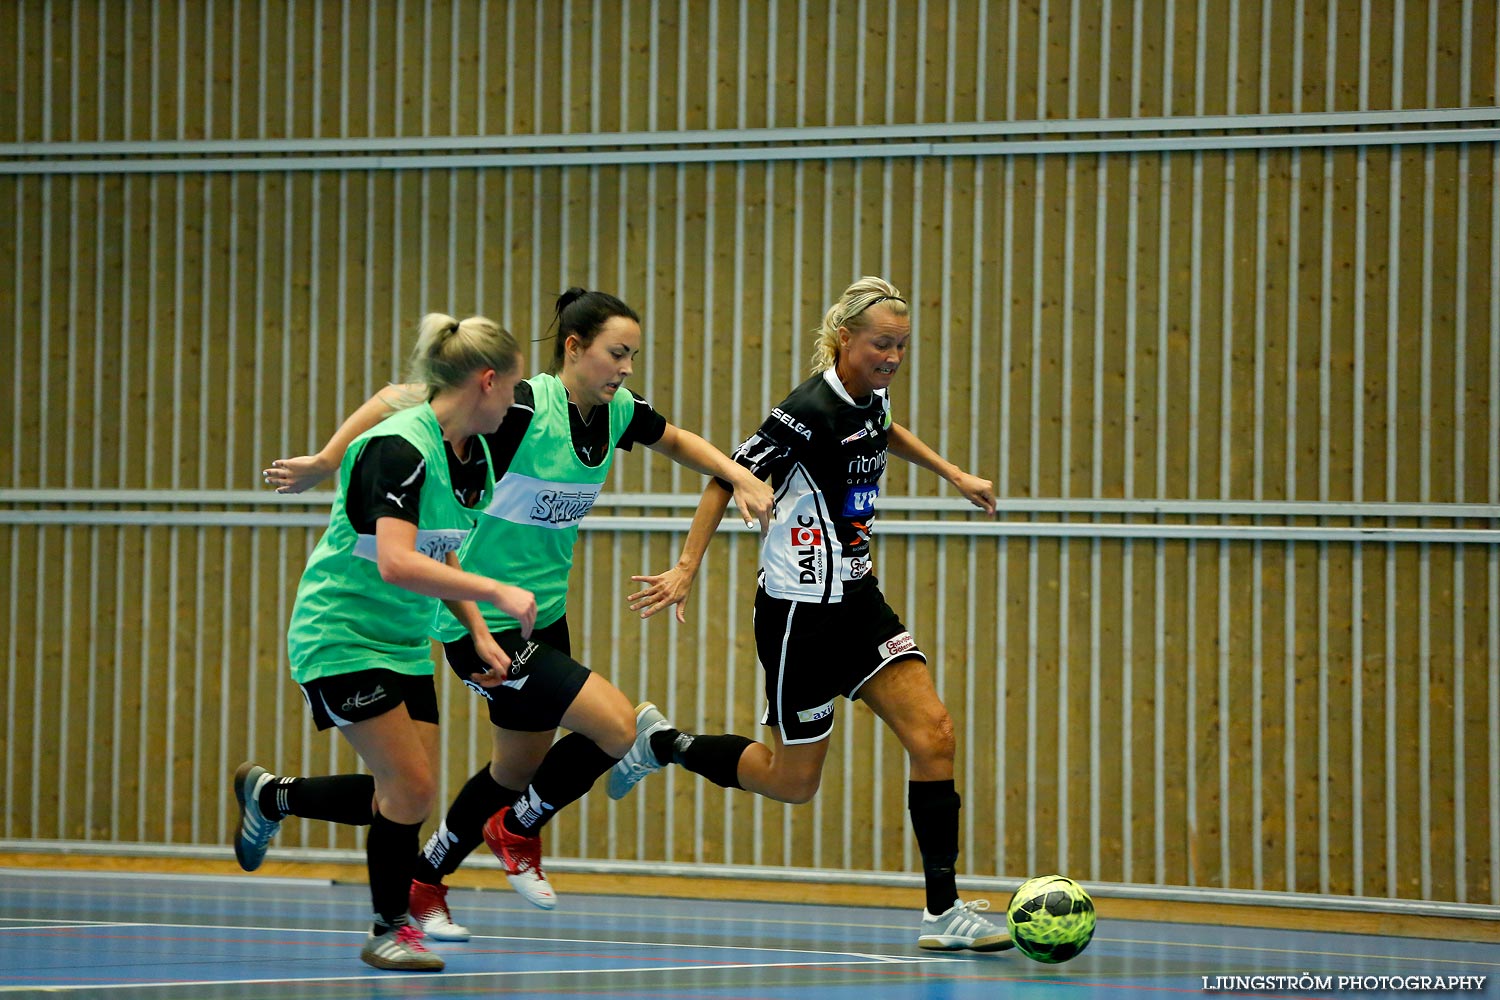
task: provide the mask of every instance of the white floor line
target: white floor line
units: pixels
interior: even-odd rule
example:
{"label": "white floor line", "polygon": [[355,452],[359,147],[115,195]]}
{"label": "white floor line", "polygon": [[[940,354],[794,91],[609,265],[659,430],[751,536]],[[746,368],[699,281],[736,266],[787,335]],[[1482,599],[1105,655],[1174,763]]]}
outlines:
{"label": "white floor line", "polygon": [[900,958],[881,957],[874,959],[810,962],[752,963],[623,967],[599,969],[551,969],[418,973],[377,973],[353,976],[323,976],[296,978],[147,982],[107,984],[0,986],[0,993],[42,989],[53,993],[84,990],[161,989],[188,987],[258,985],[288,985],[302,983],[318,983],[407,980],[417,982],[441,979],[537,976],[586,976],[634,973],[667,973],[744,970],[822,966],[849,966],[875,964],[925,964],[944,960],[924,957]]}
{"label": "white floor line", "polygon": [[44,918],[32,918],[30,922],[26,922],[21,918],[0,917],[0,921],[14,921],[18,923],[5,923],[2,930],[9,931],[67,930],[108,927],[109,928],[143,926],[156,926],[139,922],[125,923],[102,921],[46,920]]}
{"label": "white floor line", "polygon": [[[864,962],[886,961],[899,963],[942,960],[935,956],[890,956],[864,952],[726,944],[701,944],[670,941],[573,938],[550,935],[477,935],[472,936],[471,941],[503,941],[548,944],[576,944],[642,948],[757,952],[815,956],[852,957]],[[119,928],[135,927],[243,932],[261,932],[279,935],[347,935],[362,938],[368,933],[366,929],[341,929],[155,922],[114,922],[98,921],[76,926]]]}
{"label": "white floor line", "polygon": [[[285,877],[230,875],[215,876],[68,871],[62,872],[44,869],[20,869],[0,868],[0,881],[8,873],[19,873],[48,878],[61,875],[79,878],[160,879],[189,879],[204,882],[240,882],[249,877],[257,884],[305,887],[309,885],[335,885],[334,880]],[[695,923],[752,923],[761,921],[787,927],[798,926],[836,927],[865,930],[916,930],[917,920],[898,924],[822,919],[790,919],[769,915],[723,916],[712,914],[660,914],[653,918],[663,921],[689,921]],[[460,901],[464,893],[477,893],[487,896],[512,894],[506,885],[488,887],[451,887],[450,901]],[[620,913],[592,909],[582,910],[568,909],[565,915],[581,917],[618,917]],[[307,902],[301,898],[289,900],[281,897],[266,897],[256,902]],[[781,906],[792,908],[805,904],[781,904],[750,901],[758,906]],[[517,908],[516,912],[533,912],[528,908]],[[890,909],[882,907],[869,907],[865,909]]]}
{"label": "white floor line", "polygon": [[299,886],[320,885],[333,885],[333,880],[325,878],[301,878],[297,877],[225,874],[219,875],[180,873],[158,873],[97,870],[46,869],[0,867],[0,880],[9,875],[55,879],[64,878],[81,879],[166,880],[217,883],[236,882],[249,878],[260,884],[293,885]]}

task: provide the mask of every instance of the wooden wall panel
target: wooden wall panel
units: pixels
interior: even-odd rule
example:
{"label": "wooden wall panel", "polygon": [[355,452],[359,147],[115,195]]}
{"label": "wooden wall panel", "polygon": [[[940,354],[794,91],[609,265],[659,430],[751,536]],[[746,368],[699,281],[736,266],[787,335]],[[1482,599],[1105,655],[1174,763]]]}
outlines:
{"label": "wooden wall panel", "polygon": [[[1011,498],[1496,503],[1495,144],[1402,147],[732,162],[458,168],[7,175],[0,182],[15,234],[0,242],[0,306],[13,320],[4,489],[250,490],[267,458],[316,448],[346,412],[403,369],[415,322],[425,311],[486,312],[525,340],[532,369],[548,367],[553,297],[570,283],[616,290],[641,313],[646,334],[633,383],[673,420],[729,450],[805,375],[815,326],[839,288],[859,273],[887,274],[911,297],[915,337],[895,398],[897,418]],[[1496,902],[1495,546],[966,537],[883,537],[880,579],[926,651],[959,733],[965,872],[1013,875],[1059,867],[1091,879]],[[194,4],[32,3],[17,3],[12,58],[0,60],[0,135],[13,142],[527,134],[1481,106],[1496,102],[1497,15],[1484,4],[1170,5],[776,3],[759,12],[728,3]],[[232,820],[222,777],[246,753],[318,772],[356,766],[337,737],[313,732],[286,673],[283,632],[294,583],[317,529],[11,524],[0,590],[11,670],[4,685],[5,751],[6,838],[222,844]],[[864,705],[843,706],[820,799],[796,808],[724,792],[675,769],[618,806],[594,796],[553,824],[555,856],[913,870],[902,750]],[[583,660],[704,730],[756,732],[763,697],[749,629],[755,546],[748,535],[716,540],[687,625],[637,622],[621,604],[632,574],[670,566],[680,535],[585,532],[575,569],[574,640]],[[459,786],[487,754],[487,723],[468,693],[441,674],[445,789]],[[620,458],[610,491],[695,493],[701,479],[642,449]],[[354,832],[289,822],[285,846],[355,849]],[[895,464],[887,496],[953,496],[928,473]]]}
{"label": "wooden wall panel", "polygon": [[[1464,763],[1464,776],[1456,791],[1463,804],[1464,849],[1454,857],[1456,883],[1459,897],[1469,901],[1494,900],[1500,875],[1495,866],[1497,829],[1485,818],[1495,809],[1500,791],[1494,778],[1500,750],[1492,730],[1500,703],[1500,673],[1494,666],[1500,651],[1500,635],[1496,634],[1493,615],[1487,621],[1482,610],[1486,597],[1482,580],[1489,580],[1488,597],[1492,601],[1500,585],[1495,573],[1500,561],[1493,549],[1488,555],[1476,547],[1465,547],[1462,552],[1463,586],[1454,589],[1462,594],[1464,647],[1456,652],[1462,671],[1462,684],[1458,684],[1453,726],[1461,729],[1463,742],[1456,755]],[[1487,767],[1484,762],[1486,752],[1490,762]]]}
{"label": "wooden wall panel", "polygon": [[[348,10],[336,4],[64,4],[33,1],[18,4],[11,134],[30,141],[99,137],[142,138],[316,134],[466,134],[928,120],[971,116],[981,86],[987,118],[1281,112],[1322,108],[1483,106],[1494,102],[1495,12],[1482,6],[1406,3],[1399,8],[1340,0],[1303,9],[1223,2],[1202,7],[1119,3],[1074,11],[1066,5],[825,3],[776,2],[762,16],[722,3],[602,5],[469,2],[431,7],[391,0]],[[704,37],[712,27],[719,44],[693,59],[683,40]],[[779,79],[803,88],[766,86],[772,48]],[[287,101],[289,80],[317,99]],[[632,82],[612,93],[608,74],[617,70]],[[76,50],[81,58],[50,62],[39,55]],[[1112,74],[1107,86],[1100,76],[1106,48]],[[737,122],[742,93],[750,120]]]}

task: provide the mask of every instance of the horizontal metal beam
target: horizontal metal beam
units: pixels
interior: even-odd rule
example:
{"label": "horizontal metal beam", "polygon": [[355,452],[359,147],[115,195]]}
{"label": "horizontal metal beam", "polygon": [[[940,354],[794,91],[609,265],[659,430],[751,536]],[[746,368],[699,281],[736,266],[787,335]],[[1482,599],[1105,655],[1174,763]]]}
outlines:
{"label": "horizontal metal beam", "polygon": [[[1320,526],[1004,521],[981,520],[955,521],[881,520],[876,523],[879,536],[1127,538],[1313,542],[1318,541],[1383,543],[1478,544],[1500,545],[1500,529],[1390,528],[1355,526]],[[328,525],[328,514],[316,512],[169,511],[155,510],[124,511],[0,510],[0,524],[29,525],[179,527],[320,528]],[[692,521],[687,517],[596,515],[580,521],[581,530],[659,533],[686,533]],[[750,530],[731,517],[721,523],[719,531],[740,532]]]}
{"label": "horizontal metal beam", "polygon": [[322,490],[298,494],[279,494],[269,490],[225,490],[205,489],[161,490],[139,489],[51,489],[12,488],[0,490],[0,504],[54,504],[91,507],[101,504],[186,505],[330,506],[334,495],[332,491]]}
{"label": "horizontal metal beam", "polygon": [[175,155],[267,155],[297,153],[416,152],[543,149],[550,150],[630,146],[640,147],[686,145],[717,146],[768,143],[899,141],[1038,135],[1092,135],[1120,133],[1386,127],[1500,121],[1500,107],[1370,111],[968,122],[910,124],[506,135],[408,136],[370,136],[248,139],[65,141],[0,143],[0,157]]}
{"label": "horizontal metal beam", "polygon": [[[1500,504],[1339,502],[1335,501],[1274,501],[1008,497],[997,500],[997,509],[1006,513],[1041,513],[1085,516],[1114,515],[1141,517],[1283,517],[1487,519],[1500,521]],[[88,509],[107,504],[154,506],[212,506],[329,507],[335,494],[327,489],[298,494],[278,494],[268,490],[236,490],[56,489],[0,488],[0,504],[45,504]],[[594,509],[640,508],[693,510],[701,497],[696,493],[605,493],[599,495]],[[881,511],[912,511],[977,514],[977,510],[964,499],[948,497],[881,496],[878,504]]]}
{"label": "horizontal metal beam", "polygon": [[876,159],[1148,153],[1289,148],[1368,147],[1419,144],[1500,142],[1500,128],[1476,128],[1334,133],[1324,132],[1211,136],[1177,136],[977,142],[902,142],[862,145],[834,145],[521,153],[343,156],[301,156],[48,160],[17,160],[0,163],[0,175],[179,174],[258,172],[321,172],[578,167]]}

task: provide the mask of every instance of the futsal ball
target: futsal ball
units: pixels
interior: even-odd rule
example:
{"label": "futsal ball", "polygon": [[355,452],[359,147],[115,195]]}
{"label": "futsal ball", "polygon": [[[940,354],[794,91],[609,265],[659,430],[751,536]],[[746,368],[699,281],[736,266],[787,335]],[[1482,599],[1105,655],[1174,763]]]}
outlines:
{"label": "futsal ball", "polygon": [[1096,923],[1096,914],[1092,898],[1077,882],[1060,875],[1046,875],[1028,880],[1016,890],[1007,907],[1007,923],[1011,937],[1017,949],[1031,959],[1048,964],[1062,963],[1081,953],[1092,938]]}

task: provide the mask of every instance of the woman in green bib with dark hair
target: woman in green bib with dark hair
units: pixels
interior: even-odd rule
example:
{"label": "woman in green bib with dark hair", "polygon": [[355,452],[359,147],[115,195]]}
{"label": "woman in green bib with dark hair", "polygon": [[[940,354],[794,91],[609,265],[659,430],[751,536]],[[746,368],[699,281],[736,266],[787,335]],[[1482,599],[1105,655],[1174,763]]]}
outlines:
{"label": "woman in green bib with dark hair", "polygon": [[[465,784],[419,858],[411,892],[411,910],[431,938],[466,941],[470,932],[451,921],[443,880],[484,840],[500,859],[513,886],[533,904],[550,910],[557,900],[542,870],[540,830],[557,811],[580,797],[631,748],[636,734],[633,703],[610,682],[572,659],[566,615],[567,587],[579,522],[592,507],[608,475],[615,451],[642,444],[701,474],[719,476],[731,485],[743,520],[768,524],[774,503],[770,488],[701,437],[669,424],[646,400],[622,388],[641,345],[641,326],[637,313],[614,295],[572,287],[557,300],[552,370],[518,384],[512,409],[497,433],[486,437],[496,485],[458,556],[464,569],[512,582],[536,594],[536,629],[528,636],[513,615],[469,602],[439,613],[433,629],[454,672],[487,700],[494,735],[492,760]],[[301,492],[334,469],[348,443],[390,413],[389,390],[366,401],[317,455],[276,461],[264,475],[281,492]],[[473,680],[482,666],[508,656],[508,677],[489,687]],[[554,743],[560,725],[571,732]]]}
{"label": "woman in green bib with dark hair", "polygon": [[[414,384],[389,419],[357,436],[342,455],[330,522],[302,574],[288,629],[289,662],[320,731],[336,726],[372,773],[307,778],[279,777],[252,762],[241,765],[233,781],[242,816],[234,848],[243,869],[258,869],[282,818],[296,816],[371,827],[366,847],[375,923],[360,958],[377,968],[418,971],[442,969],[443,960],[423,947],[421,929],[409,921],[409,892],[421,826],[434,805],[439,722],[428,636],[441,601],[481,602],[529,633],[538,608],[530,591],[460,568],[456,556],[475,519],[461,499],[467,486],[486,496],[491,486],[484,434],[493,434],[510,410],[522,362],[515,338],[489,320],[430,314],[423,318],[412,360]],[[486,647],[472,663],[469,681],[481,690],[502,683],[509,658]],[[468,459],[484,476],[478,484],[466,483],[461,464],[450,468],[449,454]]]}

